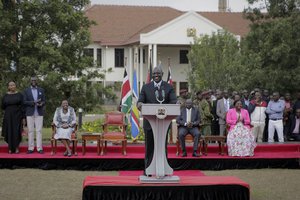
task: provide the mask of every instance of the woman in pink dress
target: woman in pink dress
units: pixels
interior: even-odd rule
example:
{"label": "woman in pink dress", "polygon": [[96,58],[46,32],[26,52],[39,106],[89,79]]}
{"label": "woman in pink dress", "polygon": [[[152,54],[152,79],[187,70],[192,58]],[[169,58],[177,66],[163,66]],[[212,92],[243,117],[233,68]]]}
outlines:
{"label": "woman in pink dress", "polygon": [[242,101],[238,100],[234,102],[234,108],[230,109],[227,114],[226,117],[226,121],[229,126],[230,126],[229,131],[227,137],[228,155],[231,156],[253,156],[254,154],[254,148],[256,147],[255,138],[250,128],[250,119],[248,111],[242,108]]}

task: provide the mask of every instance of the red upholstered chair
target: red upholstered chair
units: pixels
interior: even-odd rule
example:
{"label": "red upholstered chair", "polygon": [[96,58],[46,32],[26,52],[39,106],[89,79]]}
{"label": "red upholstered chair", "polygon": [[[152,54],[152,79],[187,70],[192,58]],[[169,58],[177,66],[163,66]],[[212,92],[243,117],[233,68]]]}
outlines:
{"label": "red upholstered chair", "polygon": [[109,112],[105,114],[105,121],[103,125],[103,134],[101,140],[102,147],[101,151],[101,155],[103,155],[107,150],[107,142],[109,141],[114,143],[117,142],[121,142],[122,144],[122,154],[126,156],[126,147],[127,143],[126,134],[126,128],[125,117],[124,113],[116,111],[112,111],[114,112]]}

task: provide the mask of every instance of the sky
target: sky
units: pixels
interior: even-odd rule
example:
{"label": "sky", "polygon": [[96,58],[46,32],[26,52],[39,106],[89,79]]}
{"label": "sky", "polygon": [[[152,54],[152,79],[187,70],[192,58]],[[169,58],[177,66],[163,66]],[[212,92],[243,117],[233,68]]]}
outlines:
{"label": "sky", "polygon": [[[121,5],[134,5],[155,6],[166,6],[174,8],[179,10],[186,11],[192,10],[197,11],[218,11],[218,1],[220,0],[91,0],[92,4],[97,4],[116,5],[114,4]],[[248,4],[246,0],[227,0],[229,6],[228,6],[231,12],[240,12],[244,10],[244,8],[248,8]]]}

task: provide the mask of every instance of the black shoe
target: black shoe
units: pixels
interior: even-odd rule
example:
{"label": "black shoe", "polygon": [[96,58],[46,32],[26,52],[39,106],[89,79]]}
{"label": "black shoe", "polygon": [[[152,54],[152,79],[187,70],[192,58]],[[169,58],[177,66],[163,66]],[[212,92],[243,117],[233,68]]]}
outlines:
{"label": "black shoe", "polygon": [[187,157],[187,153],[185,152],[183,152],[182,155],[182,157]]}
{"label": "black shoe", "polygon": [[193,152],[192,156],[195,157],[199,157],[199,155],[195,152]]}
{"label": "black shoe", "polygon": [[43,150],[39,150],[38,153],[43,154],[44,153]]}
{"label": "black shoe", "polygon": [[31,154],[35,151],[32,150],[29,150],[28,149],[27,154]]}
{"label": "black shoe", "polygon": [[152,175],[147,175],[145,171],[144,170],[143,175],[148,177],[152,177]]}

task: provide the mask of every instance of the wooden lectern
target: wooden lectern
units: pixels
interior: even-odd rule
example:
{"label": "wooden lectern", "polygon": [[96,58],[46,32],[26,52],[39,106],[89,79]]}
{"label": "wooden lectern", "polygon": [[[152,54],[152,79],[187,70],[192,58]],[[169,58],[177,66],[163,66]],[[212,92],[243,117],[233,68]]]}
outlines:
{"label": "wooden lectern", "polygon": [[165,148],[167,132],[170,124],[172,120],[180,114],[180,104],[143,104],[141,112],[144,118],[148,120],[152,128],[154,136],[154,151],[153,158],[150,165],[146,169],[146,176],[140,176],[140,182],[145,183],[175,183],[179,182],[179,177],[173,176],[173,169],[169,166],[166,155],[166,150]]}

